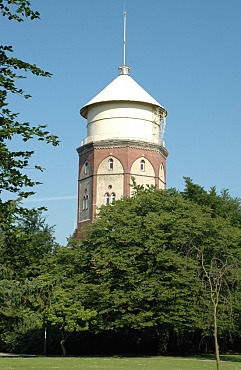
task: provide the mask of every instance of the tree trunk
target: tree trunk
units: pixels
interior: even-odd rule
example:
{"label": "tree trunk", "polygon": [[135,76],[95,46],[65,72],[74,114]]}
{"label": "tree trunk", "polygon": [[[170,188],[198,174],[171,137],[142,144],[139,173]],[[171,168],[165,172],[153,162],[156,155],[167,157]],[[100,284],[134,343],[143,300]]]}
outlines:
{"label": "tree trunk", "polygon": [[214,305],[214,309],[213,313],[214,319],[214,333],[215,347],[215,351],[217,367],[217,370],[220,370],[220,363],[219,348],[217,334],[217,314],[216,316],[217,307],[215,303]]}
{"label": "tree trunk", "polygon": [[156,329],[157,346],[156,354],[159,355],[161,355],[161,340],[160,333],[158,329]]}
{"label": "tree trunk", "polygon": [[62,329],[61,332],[62,340],[60,342],[61,347],[63,355],[64,356],[66,356],[66,349],[64,345],[66,341],[66,339],[64,335],[64,331]]}
{"label": "tree trunk", "polygon": [[157,355],[164,355],[168,353],[168,349],[167,351],[168,346],[169,336],[169,329],[167,326],[163,325],[159,328],[155,328],[155,332],[157,340]]}

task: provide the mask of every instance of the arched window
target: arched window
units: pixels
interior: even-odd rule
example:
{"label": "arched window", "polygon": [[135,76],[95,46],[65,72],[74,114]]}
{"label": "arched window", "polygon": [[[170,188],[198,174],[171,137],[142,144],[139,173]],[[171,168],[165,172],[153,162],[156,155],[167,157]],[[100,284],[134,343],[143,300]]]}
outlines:
{"label": "arched window", "polygon": [[114,201],[116,196],[115,193],[112,193],[111,196],[111,203]]}
{"label": "arched window", "polygon": [[145,171],[145,162],[146,161],[142,160],[141,161],[140,167],[141,171]]}
{"label": "arched window", "polygon": [[106,193],[105,196],[105,205],[109,205],[110,201],[110,198],[109,193]]}
{"label": "arched window", "polygon": [[165,174],[163,164],[161,164],[160,169],[160,178],[163,182],[165,179]]}
{"label": "arched window", "polygon": [[109,159],[109,170],[113,170],[113,159],[111,159],[113,158]]}
{"label": "arched window", "polygon": [[86,209],[88,209],[88,204],[89,202],[88,195],[86,195]]}
{"label": "arched window", "polygon": [[83,210],[85,210],[86,206],[86,198],[84,195],[83,200]]}
{"label": "arched window", "polygon": [[84,171],[86,175],[87,173],[88,162],[85,162]]}

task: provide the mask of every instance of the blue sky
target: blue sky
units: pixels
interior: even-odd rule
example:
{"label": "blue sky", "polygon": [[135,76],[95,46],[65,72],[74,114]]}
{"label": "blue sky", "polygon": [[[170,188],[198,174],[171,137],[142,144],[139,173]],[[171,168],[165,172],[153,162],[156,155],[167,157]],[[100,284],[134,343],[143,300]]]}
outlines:
{"label": "blue sky", "polygon": [[[207,189],[215,185],[219,191],[226,188],[233,197],[241,197],[241,173],[240,169],[241,149],[241,0],[235,0],[127,0],[123,1],[115,0],[72,0],[68,2],[61,0],[31,0],[32,8],[40,11],[42,21],[28,21],[19,24],[1,17],[0,30],[2,44],[13,45],[17,57],[36,65],[54,74],[51,79],[31,76],[17,83],[33,96],[28,102],[21,98],[11,98],[11,107],[16,112],[21,112],[20,119],[35,124],[47,124],[50,132],[59,136],[61,144],[56,148],[35,141],[29,142],[28,148],[36,150],[32,163],[41,165],[47,170],[42,173],[29,169],[33,178],[44,183],[35,188],[36,194],[25,203],[30,207],[47,206],[47,223],[55,226],[57,241],[64,245],[72,233],[77,215],[77,190],[78,158],[76,149],[86,135],[86,120],[79,115],[79,109],[113,80],[118,75],[118,66],[123,63],[123,8],[127,9],[127,29],[126,64],[131,66],[131,76],[139,84],[168,111],[166,131],[164,138],[169,155],[167,162],[167,186],[183,190],[183,176],[187,176]],[[19,148],[22,144],[16,140],[11,145]]]}

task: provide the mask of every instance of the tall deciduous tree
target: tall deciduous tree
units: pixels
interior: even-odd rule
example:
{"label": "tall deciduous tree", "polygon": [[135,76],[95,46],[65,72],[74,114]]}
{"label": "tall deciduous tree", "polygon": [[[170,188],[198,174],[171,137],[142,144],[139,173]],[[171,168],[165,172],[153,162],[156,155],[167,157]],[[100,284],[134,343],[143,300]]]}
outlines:
{"label": "tall deciduous tree", "polygon": [[42,272],[37,278],[33,279],[32,284],[35,288],[35,295],[32,296],[32,308],[35,304],[38,312],[42,312],[44,319],[50,325],[57,328],[60,332],[61,336],[60,346],[64,357],[66,354],[66,342],[71,333],[89,330],[96,316],[96,310],[84,306],[82,301],[83,299],[82,289],[84,284],[82,267],[80,269],[79,259],[84,256],[81,250],[73,248],[58,247],[54,249],[53,253],[49,254],[42,264]]}
{"label": "tall deciduous tree", "polygon": [[11,343],[11,350],[17,344],[18,338],[28,330],[38,328],[43,325],[43,313],[51,298],[54,286],[58,283],[58,275],[52,276],[49,274],[45,264],[46,259],[57,246],[53,234],[53,228],[47,225],[40,211],[40,210],[27,211],[23,218],[22,210],[18,221],[17,216],[18,211],[14,210],[10,213],[14,218],[14,223],[10,218],[7,233],[0,233],[0,335],[0,339],[4,344]]}
{"label": "tall deciduous tree", "polygon": [[197,271],[205,286],[208,292],[206,299],[206,306],[210,306],[210,311],[213,317],[213,331],[217,369],[220,370],[220,362],[218,338],[219,320],[220,305],[222,310],[225,310],[227,315],[230,319],[230,327],[233,323],[235,297],[240,290],[241,271],[240,267],[241,251],[241,204],[240,199],[233,199],[229,194],[227,190],[223,191],[218,195],[215,187],[212,187],[209,192],[202,187],[193,183],[191,179],[185,177],[185,188],[183,194],[184,198],[192,201],[200,206],[204,212],[209,212],[212,218],[210,225],[212,228],[210,243],[193,244],[193,248],[197,255]]}
{"label": "tall deciduous tree", "polygon": [[72,289],[65,289],[59,286],[54,289],[52,300],[50,305],[46,308],[45,317],[52,326],[57,327],[60,331],[61,335],[61,339],[60,343],[63,355],[64,357],[66,354],[66,348],[65,346],[67,338],[74,332],[85,331],[89,329],[89,322],[94,319],[96,315],[96,311],[89,309],[85,309],[81,301],[81,297],[78,293],[78,289],[72,287]]}
{"label": "tall deciduous tree", "polygon": [[[225,251],[231,254],[237,266],[240,253],[240,229],[231,225],[229,219],[215,215],[210,207],[197,204],[189,199],[185,199],[184,195],[172,189],[165,191],[158,191],[151,189],[142,191],[139,187],[133,197],[118,201],[111,205],[100,209],[97,221],[92,224],[87,235],[81,243],[80,249],[82,254],[79,264],[82,268],[85,293],[83,303],[85,307],[98,309],[97,321],[100,328],[104,329],[115,330],[119,328],[152,329],[160,339],[160,351],[164,352],[167,348],[169,334],[173,331],[177,333],[192,331],[199,329],[206,333],[213,327],[213,316],[210,310],[210,297],[204,277],[197,259],[192,253],[194,246],[204,253],[207,264]],[[219,332],[228,330],[230,326],[230,317],[226,315],[228,311],[227,304],[231,297],[226,295],[225,290],[233,293],[237,283],[237,270],[233,269],[225,281],[225,288],[219,296],[219,308],[216,315],[218,323],[223,322],[219,327]],[[165,336],[166,342],[162,343]]]}
{"label": "tall deciduous tree", "polygon": [[[197,207],[187,202],[175,191],[157,191],[152,189],[143,191],[139,191],[134,197],[118,201],[109,207],[103,207],[98,215],[98,219],[91,228],[89,235],[81,242],[81,251],[86,252],[86,257],[89,261],[89,270],[85,259],[86,303],[87,307],[98,307],[99,326],[103,329],[116,330],[122,328],[132,328],[140,330],[149,328],[158,339],[159,345],[158,351],[163,353],[167,351],[169,336],[172,331],[177,333],[194,330],[196,318],[194,308],[194,298],[198,291],[195,276],[195,268],[193,260],[187,256],[185,242],[187,238],[185,233],[188,229],[195,236],[193,230],[193,223],[197,222],[196,234],[201,233],[202,222]],[[191,213],[194,218],[189,218]]]}

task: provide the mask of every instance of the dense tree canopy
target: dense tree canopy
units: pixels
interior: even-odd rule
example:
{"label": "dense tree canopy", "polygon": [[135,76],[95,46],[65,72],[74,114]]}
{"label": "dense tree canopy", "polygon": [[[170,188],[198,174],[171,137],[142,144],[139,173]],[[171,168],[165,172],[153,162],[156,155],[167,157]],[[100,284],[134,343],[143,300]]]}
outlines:
{"label": "dense tree canopy", "polygon": [[[84,306],[94,309],[98,308],[96,330],[116,330],[121,328],[152,329],[160,339],[160,351],[165,350],[171,332],[179,333],[200,331],[209,336],[213,331],[213,312],[210,297],[210,285],[202,267],[205,267],[215,282],[214,263],[217,271],[229,260],[229,266],[220,282],[219,304],[217,314],[219,334],[227,333],[234,324],[234,311],[237,301],[235,296],[240,296],[240,268],[239,264],[240,254],[241,231],[239,227],[232,225],[234,219],[239,219],[240,207],[237,200],[232,200],[226,192],[220,196],[213,194],[212,188],[209,195],[202,191],[201,187],[195,186],[195,197],[188,197],[194,185],[190,180],[186,180],[186,187],[183,194],[173,189],[163,191],[138,189],[134,197],[124,199],[100,210],[97,221],[92,224],[87,236],[81,241],[79,263],[82,272],[81,276]],[[201,202],[201,196],[209,197],[211,201]],[[211,206],[219,202],[219,208]],[[227,214],[230,208],[233,216]],[[164,338],[168,339],[166,343],[162,343]],[[203,266],[200,259],[203,255]]]}
{"label": "dense tree canopy", "polygon": [[212,189],[208,192],[187,178],[184,192],[179,192],[174,189],[160,191],[153,188],[143,190],[136,186],[133,196],[102,207],[95,222],[87,228],[85,238],[81,241],[71,239],[67,248],[56,246],[52,234],[53,230],[46,225],[39,211],[34,211],[25,217],[24,221],[18,220],[13,230],[14,248],[6,247],[6,238],[2,235],[0,240],[2,251],[0,255],[2,280],[0,286],[2,294],[2,310],[0,314],[2,332],[1,337],[4,343],[17,343],[19,336],[42,327],[45,320],[51,328],[57,328],[61,334],[58,338],[64,354],[66,341],[70,334],[74,333],[67,342],[76,336],[78,332],[103,333],[135,333],[136,339],[147,336],[155,342],[156,353],[172,353],[185,344],[196,351],[199,344],[206,343],[207,348],[214,348],[210,341],[216,329],[216,338],[225,339],[226,347],[232,338],[238,338],[241,332],[240,301],[240,256],[241,230],[239,225],[240,203],[237,199],[232,199],[226,191],[220,195],[214,194]]}
{"label": "dense tree canopy", "polygon": [[229,221],[232,226],[241,227],[241,204],[240,199],[236,198],[232,198],[227,190],[222,190],[220,196],[217,192],[215,187],[211,187],[210,191],[206,191],[202,186],[193,183],[193,181],[189,178],[184,178],[186,186],[183,193],[182,193],[185,199],[188,199],[200,205],[205,209],[207,208],[211,212],[213,217],[219,216]]}
{"label": "dense tree canopy", "polygon": [[[13,221],[9,222],[7,230],[1,234],[2,236],[2,241],[0,251],[0,265],[12,271],[12,274],[17,278],[32,276],[37,276],[39,272],[39,262],[49,254],[57,246],[53,235],[54,231],[53,227],[49,227],[45,222],[45,219],[42,215],[41,211],[35,209],[27,210],[23,217],[22,209],[19,217],[15,217],[18,211],[13,209],[11,215],[15,215]],[[17,202],[15,207],[18,207]]]}
{"label": "dense tree canopy", "polygon": [[44,262],[46,259],[56,247],[56,243],[53,235],[54,229],[45,224],[45,220],[39,210],[32,210],[27,212],[26,217],[20,219],[11,224],[7,233],[1,233],[0,246],[0,344],[2,340],[7,350],[14,350],[15,346],[18,341],[18,337],[29,330],[41,328],[43,324],[43,312],[52,295],[53,287],[58,280],[57,277],[49,276],[44,268]]}
{"label": "dense tree canopy", "polygon": [[209,211],[213,219],[212,221],[215,225],[215,232],[212,232],[213,243],[209,244],[193,246],[194,251],[197,252],[198,270],[198,274],[204,283],[209,294],[206,298],[206,306],[210,306],[208,312],[212,312],[213,330],[215,345],[215,351],[217,362],[217,369],[220,369],[219,349],[218,338],[218,329],[222,328],[224,321],[222,314],[222,320],[218,321],[221,309],[229,319],[229,327],[233,327],[233,309],[237,303],[237,296],[240,296],[240,256],[240,239],[241,213],[240,200],[236,199],[232,199],[226,190],[219,195],[216,192],[215,187],[211,188],[209,192],[205,191],[201,186],[195,184],[188,178],[186,178],[186,187],[183,194],[185,199],[189,199],[201,206],[204,211]]}

